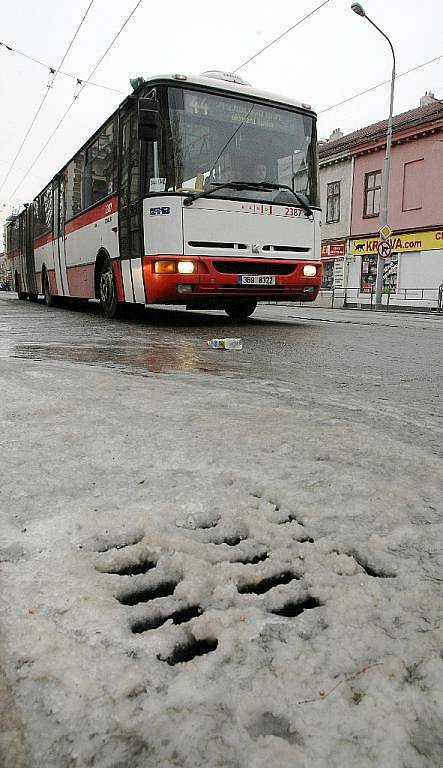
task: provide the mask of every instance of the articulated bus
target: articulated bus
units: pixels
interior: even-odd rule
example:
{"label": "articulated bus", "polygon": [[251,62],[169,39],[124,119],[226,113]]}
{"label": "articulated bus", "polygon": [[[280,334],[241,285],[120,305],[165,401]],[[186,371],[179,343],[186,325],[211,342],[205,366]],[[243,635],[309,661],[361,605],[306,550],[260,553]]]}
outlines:
{"label": "articulated bus", "polygon": [[316,117],[310,106],[254,89],[241,79],[228,74],[212,72],[196,78],[180,74],[136,81],[134,91],[21,213],[9,217],[6,227],[6,251],[13,283],[20,299],[36,300],[42,294],[48,306],[63,302],[64,297],[100,300],[105,315],[112,318],[125,303],[185,305],[189,309],[223,310],[233,319],[250,317],[259,302],[314,301],[321,285],[320,235]]}

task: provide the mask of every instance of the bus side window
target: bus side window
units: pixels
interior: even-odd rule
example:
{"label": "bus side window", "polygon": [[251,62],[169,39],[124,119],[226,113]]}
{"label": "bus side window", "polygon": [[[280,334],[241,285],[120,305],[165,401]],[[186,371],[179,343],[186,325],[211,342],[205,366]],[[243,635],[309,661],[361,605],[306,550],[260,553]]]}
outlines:
{"label": "bus side window", "polygon": [[96,139],[86,150],[85,175],[84,180],[85,208],[95,204],[115,191],[116,173],[115,128],[115,120],[112,120],[102,131]]}
{"label": "bus side window", "polygon": [[83,187],[84,177],[84,151],[80,151],[69,164],[65,173],[65,201],[66,209],[65,208],[66,221],[79,214],[84,209],[84,191]]}
{"label": "bus side window", "polygon": [[38,237],[53,229],[52,228],[53,219],[52,212],[53,203],[52,196],[52,185],[49,185],[36,199],[33,206],[34,214],[34,237]]}

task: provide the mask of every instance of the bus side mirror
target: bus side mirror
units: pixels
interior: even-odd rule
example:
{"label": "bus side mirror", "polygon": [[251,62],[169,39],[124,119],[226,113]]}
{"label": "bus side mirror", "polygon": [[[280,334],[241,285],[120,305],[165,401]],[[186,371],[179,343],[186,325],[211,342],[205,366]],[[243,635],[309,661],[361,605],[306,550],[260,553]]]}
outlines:
{"label": "bus side mirror", "polygon": [[138,131],[137,136],[139,140],[146,141],[156,141],[158,137],[159,117],[158,103],[155,100],[146,98],[140,98],[138,102]]}

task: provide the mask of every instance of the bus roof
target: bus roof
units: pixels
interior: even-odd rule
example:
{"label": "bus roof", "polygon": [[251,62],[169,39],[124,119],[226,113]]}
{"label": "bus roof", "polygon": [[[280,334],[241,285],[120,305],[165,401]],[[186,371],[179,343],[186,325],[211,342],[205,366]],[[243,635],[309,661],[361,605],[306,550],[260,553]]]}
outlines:
{"label": "bus roof", "polygon": [[[201,86],[207,89],[222,91],[244,97],[266,101],[272,104],[291,107],[305,111],[315,116],[315,112],[309,104],[300,102],[275,93],[258,90],[249,85],[232,82],[218,77],[210,77],[203,75],[194,76],[195,75],[178,74],[168,74],[153,76],[147,79],[141,78],[142,81],[138,87],[124,99],[116,109],[111,113],[103,124],[97,128],[76,152],[62,167],[60,172],[64,170],[72,160],[91,140],[119,111],[126,102],[135,96],[139,97],[151,85],[171,84],[175,83],[184,87],[186,83],[192,86]],[[53,182],[54,174],[47,184],[34,196],[33,201]],[[229,76],[231,73],[220,73]]]}
{"label": "bus roof", "polygon": [[[144,81],[136,91],[152,84],[153,86],[158,83],[167,81],[174,82],[183,86],[187,83],[191,85],[195,85],[225,91],[229,93],[279,104],[283,106],[295,107],[301,109],[306,110],[313,114],[314,111],[310,104],[301,102],[276,93],[259,90],[249,85],[229,81],[220,77],[211,77],[204,75],[189,75],[180,73],[178,74],[168,74],[151,77]],[[225,74],[229,76],[231,73],[220,73],[220,75]]]}

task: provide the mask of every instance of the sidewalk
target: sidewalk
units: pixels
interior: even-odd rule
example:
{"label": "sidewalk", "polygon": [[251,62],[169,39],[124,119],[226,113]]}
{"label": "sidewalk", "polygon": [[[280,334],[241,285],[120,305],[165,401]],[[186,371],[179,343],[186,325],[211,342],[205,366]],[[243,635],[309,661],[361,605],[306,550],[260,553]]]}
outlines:
{"label": "sidewalk", "polygon": [[349,395],[322,400],[314,388],[223,377],[134,375],[81,364],[2,359],[2,427],[0,443],[3,466],[1,548],[1,612],[5,643],[2,663],[15,704],[2,724],[2,746],[15,744],[18,768],[25,750],[29,768],[94,765],[98,768],[213,768],[220,765],[241,768],[309,768],[438,766],[443,758],[440,735],[442,662],[440,651],[441,461],[428,449],[386,434],[381,442],[373,423],[355,420]]}
{"label": "sidewalk", "polygon": [[[418,299],[414,305],[414,299],[405,300],[403,299],[397,299],[393,296],[383,296],[383,307],[375,309],[374,304],[375,300],[374,296],[372,306],[370,300],[370,296],[367,297],[367,301],[361,301],[358,297],[347,296],[346,301],[344,297],[345,289],[338,289],[336,293],[330,292],[321,292],[315,301],[311,306],[319,306],[325,308],[345,308],[372,311],[397,312],[434,314],[443,317],[443,311],[439,311],[436,300],[431,305],[426,305],[423,300]],[[389,303],[386,302],[389,297]]]}

